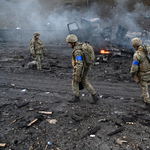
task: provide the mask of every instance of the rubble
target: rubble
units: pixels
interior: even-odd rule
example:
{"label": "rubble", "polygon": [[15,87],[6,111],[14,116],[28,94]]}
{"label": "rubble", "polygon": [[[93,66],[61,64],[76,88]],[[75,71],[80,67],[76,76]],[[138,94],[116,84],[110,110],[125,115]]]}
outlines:
{"label": "rubble", "polygon": [[30,69],[36,68],[37,66],[37,62],[35,61],[31,61],[33,62],[29,62],[27,65],[27,68]]}
{"label": "rubble", "polygon": [[[6,61],[1,63],[2,67],[0,71],[0,87],[2,92],[0,94],[0,122],[1,126],[0,131],[0,136],[1,142],[8,143],[3,149],[67,149],[84,149],[91,148],[96,149],[100,148],[117,150],[126,148],[136,150],[140,147],[146,149],[149,143],[147,139],[149,136],[149,115],[148,111],[144,111],[139,107],[142,102],[140,99],[141,94],[141,90],[131,77],[129,71],[132,61],[132,57],[109,57],[108,62],[100,61],[98,59],[99,65],[93,65],[89,73],[89,80],[99,95],[100,99],[96,105],[92,105],[89,103],[91,99],[91,95],[87,93],[85,89],[80,90],[81,99],[79,103],[73,104],[68,103],[68,100],[72,98],[73,93],[71,87],[72,76],[71,55],[65,55],[71,51],[69,47],[66,46],[61,53],[59,47],[47,47],[47,52],[44,61],[42,65],[46,66],[51,63],[51,72],[45,72],[47,71],[40,72],[35,69],[28,69],[22,66],[22,64],[26,65],[30,60],[29,54],[26,50],[26,46],[21,52],[19,48],[14,55],[19,56],[19,52],[24,56],[23,61],[11,60],[11,65],[14,69],[10,69],[10,62]],[[14,53],[8,53],[12,50],[8,43],[4,45],[5,52],[0,57],[4,58],[9,56],[11,58]],[[127,143],[118,144],[113,142],[117,139],[127,141]],[[36,115],[42,115],[41,119],[36,118]],[[47,143],[49,141],[54,144],[49,146]],[[27,92],[20,92],[26,88]],[[138,147],[136,143],[139,143]]]}
{"label": "rubble", "polygon": [[40,111],[37,112],[43,114],[48,115],[52,115],[53,112]]}
{"label": "rubble", "polygon": [[26,127],[29,127],[33,124],[39,120],[42,120],[43,119],[43,115],[41,114],[37,114],[39,115],[36,115],[34,120],[27,124]]}
{"label": "rubble", "polygon": [[88,132],[86,134],[81,137],[82,140],[84,138],[88,135],[94,134],[101,129],[100,126],[96,126],[98,127],[95,127]]}
{"label": "rubble", "polygon": [[51,124],[56,124],[57,122],[57,120],[55,119],[47,119],[47,121]]}
{"label": "rubble", "polygon": [[127,141],[125,140],[116,139],[115,142],[117,144],[122,145],[123,143],[127,143]]}
{"label": "rubble", "polygon": [[5,147],[6,145],[6,143],[0,143],[0,147]]}
{"label": "rubble", "polygon": [[116,130],[108,134],[107,135],[111,136],[123,131],[125,128],[123,127],[121,127]]}

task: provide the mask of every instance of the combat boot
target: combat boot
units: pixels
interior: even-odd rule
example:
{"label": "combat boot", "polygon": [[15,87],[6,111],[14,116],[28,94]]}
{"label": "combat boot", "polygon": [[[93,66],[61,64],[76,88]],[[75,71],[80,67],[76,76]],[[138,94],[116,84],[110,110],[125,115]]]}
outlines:
{"label": "combat boot", "polygon": [[93,101],[93,102],[90,103],[92,104],[96,104],[99,99],[99,98],[98,94],[94,94],[92,95]]}
{"label": "combat boot", "polygon": [[142,106],[141,104],[141,108],[145,110],[150,109],[150,104],[145,102]]}
{"label": "combat boot", "polygon": [[75,103],[80,101],[80,98],[76,96],[70,100],[68,101],[71,103]]}

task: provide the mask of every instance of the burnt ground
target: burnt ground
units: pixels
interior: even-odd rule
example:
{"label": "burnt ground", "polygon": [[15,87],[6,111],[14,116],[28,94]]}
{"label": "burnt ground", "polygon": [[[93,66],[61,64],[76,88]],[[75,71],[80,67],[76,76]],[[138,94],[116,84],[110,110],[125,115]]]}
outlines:
{"label": "burnt ground", "polygon": [[[129,73],[132,61],[132,56],[110,58],[108,62],[102,62],[98,65],[94,65],[89,73],[89,81],[100,95],[100,101],[95,105],[90,104],[91,97],[86,90],[81,91],[81,101],[72,105],[67,101],[72,98],[73,95],[71,85],[72,76],[71,55],[71,50],[68,46],[62,45],[57,45],[47,46],[46,54],[43,63],[43,71],[41,72],[35,69],[29,69],[26,67],[28,62],[33,61],[29,54],[29,47],[20,44],[8,43],[0,43],[0,125],[0,143],[6,143],[6,147],[0,147],[0,150],[84,150],[148,150],[150,146],[150,119],[149,110],[144,110],[139,107],[142,103],[140,86],[134,82]],[[39,111],[53,112],[51,115],[44,115],[33,124],[29,125],[39,114]]]}

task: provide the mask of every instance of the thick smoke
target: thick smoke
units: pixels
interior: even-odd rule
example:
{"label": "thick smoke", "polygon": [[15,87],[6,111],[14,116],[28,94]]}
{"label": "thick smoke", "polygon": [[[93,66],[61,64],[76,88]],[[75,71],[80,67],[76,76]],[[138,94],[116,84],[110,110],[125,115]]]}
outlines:
{"label": "thick smoke", "polygon": [[[25,0],[27,1],[20,0],[18,3],[18,0],[1,0],[0,11],[0,29],[28,29],[37,31],[46,30],[52,30],[49,36],[48,33],[45,37],[50,39],[55,38],[59,39],[59,33],[56,34],[55,30],[66,30],[65,33],[65,37],[68,33],[67,28],[67,24],[71,22],[76,21],[80,24],[81,17],[89,18],[87,2],[85,6],[80,6],[78,1],[70,2],[67,1],[64,5],[59,4],[59,0],[56,8],[53,7],[54,2],[56,5],[57,0],[53,1],[53,0],[47,3],[49,1],[31,0]],[[112,26],[113,30],[117,30],[118,25],[121,25],[131,31],[141,31],[143,30],[142,26],[138,24],[139,18],[144,18],[143,10],[147,10],[147,7],[144,6],[143,3],[135,2],[133,6],[133,10],[129,10],[128,7],[130,0],[115,0],[115,3],[111,6],[104,2],[95,2],[91,1],[91,9],[90,18],[100,18],[100,25],[101,29],[110,25]],[[60,37],[62,36],[62,32],[60,32]],[[78,6],[75,4],[78,2]]]}
{"label": "thick smoke", "polygon": [[[8,1],[4,0],[0,2],[1,3],[0,8],[0,17],[1,22],[5,22],[0,24],[0,28],[3,29],[15,29],[18,27],[20,27],[22,29],[39,29],[37,30],[52,29],[62,30],[66,29],[67,25],[65,25],[71,21],[77,20],[75,19],[82,16],[83,12],[80,13],[77,9],[66,10],[66,8],[60,5],[60,8],[55,8],[49,7],[51,8],[46,7],[44,3],[43,1],[43,3],[39,0],[15,1],[16,0]],[[51,6],[51,4],[49,1],[49,6]]]}

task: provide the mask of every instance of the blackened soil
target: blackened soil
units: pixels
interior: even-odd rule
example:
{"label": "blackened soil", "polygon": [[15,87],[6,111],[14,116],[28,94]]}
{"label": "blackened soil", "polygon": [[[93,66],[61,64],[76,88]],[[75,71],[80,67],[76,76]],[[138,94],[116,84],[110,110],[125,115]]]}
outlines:
{"label": "blackened soil", "polygon": [[[148,150],[150,145],[150,119],[149,110],[144,110],[139,107],[142,103],[140,85],[135,83],[129,74],[132,61],[132,56],[111,58],[106,62],[102,62],[98,65],[94,65],[89,73],[89,81],[98,93],[100,97],[100,101],[95,105],[89,104],[92,99],[86,90],[81,91],[81,101],[72,105],[67,101],[72,98],[73,95],[71,85],[72,77],[71,54],[71,49],[67,46],[47,46],[46,54],[42,65],[44,70],[40,72],[34,68],[29,70],[27,67],[27,63],[33,60],[29,54],[29,47],[25,46],[16,45],[12,43],[0,43],[0,143],[7,143],[4,148],[0,147],[1,150],[83,150]],[[47,115],[39,116],[39,111],[53,112],[51,115]],[[28,126],[37,116],[39,117],[36,122]],[[58,121],[53,123],[52,125],[51,121]]]}

